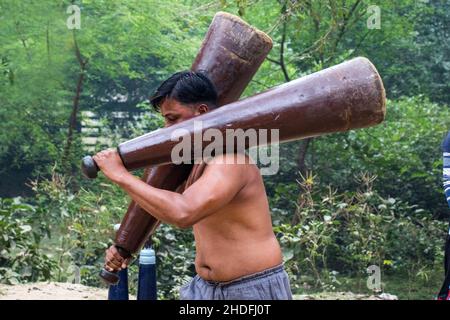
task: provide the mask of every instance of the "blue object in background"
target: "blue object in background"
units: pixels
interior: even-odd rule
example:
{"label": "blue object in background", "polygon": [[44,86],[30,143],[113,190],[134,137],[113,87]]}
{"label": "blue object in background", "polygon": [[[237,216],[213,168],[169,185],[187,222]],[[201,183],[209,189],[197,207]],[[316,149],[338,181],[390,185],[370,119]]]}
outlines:
{"label": "blue object in background", "polygon": [[[119,282],[115,285],[110,285],[109,287],[108,296],[108,300],[129,300],[128,276],[128,268],[125,268],[118,272],[119,278]],[[114,231],[116,232],[120,229],[120,224],[115,224],[114,227]]]}
{"label": "blue object in background", "polygon": [[128,278],[128,268],[125,268],[118,272],[119,277],[119,281],[118,284],[109,286],[108,296],[108,300],[129,300]]}
{"label": "blue object in background", "polygon": [[442,143],[442,148],[444,152],[450,152],[450,131],[448,131],[447,135],[443,142]]}
{"label": "blue object in background", "polygon": [[444,190],[445,196],[449,206],[450,208],[450,131],[449,131],[446,138],[444,140],[442,144],[443,156],[443,180]]}
{"label": "blue object in background", "polygon": [[[443,183],[445,196],[450,208],[450,130],[442,143],[443,159]],[[449,228],[445,246],[445,256],[444,261],[445,273],[445,277],[444,282],[439,292],[438,296],[438,300],[450,300],[450,225]]]}
{"label": "blue object in background", "polygon": [[139,263],[139,270],[138,289],[137,300],[157,300],[156,274],[156,262],[155,251],[150,247],[146,247],[140,252]]}

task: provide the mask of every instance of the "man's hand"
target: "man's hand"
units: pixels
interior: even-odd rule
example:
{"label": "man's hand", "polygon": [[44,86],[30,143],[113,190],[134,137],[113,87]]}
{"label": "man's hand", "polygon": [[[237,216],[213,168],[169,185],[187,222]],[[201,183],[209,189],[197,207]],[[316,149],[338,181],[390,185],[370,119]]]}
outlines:
{"label": "man's hand", "polygon": [[116,149],[107,149],[96,154],[93,158],[98,166],[105,176],[113,182],[117,183],[124,175],[129,174],[124,166],[122,161]]}
{"label": "man's hand", "polygon": [[109,272],[119,271],[126,268],[127,267],[129,263],[131,258],[123,259],[125,258],[121,257],[116,248],[113,244],[111,247],[110,247],[106,250],[105,261],[105,266],[106,270],[111,271]]}

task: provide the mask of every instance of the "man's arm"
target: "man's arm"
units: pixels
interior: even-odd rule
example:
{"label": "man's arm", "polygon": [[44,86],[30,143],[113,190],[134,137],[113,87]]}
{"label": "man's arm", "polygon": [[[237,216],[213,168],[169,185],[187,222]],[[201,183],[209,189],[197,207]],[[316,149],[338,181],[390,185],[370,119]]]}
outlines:
{"label": "man's arm", "polygon": [[145,210],[162,221],[183,228],[189,227],[224,206],[233,199],[238,192],[243,188],[247,181],[245,169],[246,166],[237,164],[226,164],[234,159],[234,155],[225,155],[217,157],[207,166],[202,176],[182,194],[152,187],[128,172],[124,167],[116,151],[110,149],[97,154],[94,159],[99,167],[110,180],[117,184],[129,194],[131,198]]}

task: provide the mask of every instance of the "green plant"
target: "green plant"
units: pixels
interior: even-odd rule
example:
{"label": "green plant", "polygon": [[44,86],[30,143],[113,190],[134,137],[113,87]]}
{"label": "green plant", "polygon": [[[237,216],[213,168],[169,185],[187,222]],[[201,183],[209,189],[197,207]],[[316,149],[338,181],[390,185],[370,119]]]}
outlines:
{"label": "green plant", "polygon": [[22,282],[45,280],[49,279],[53,270],[57,269],[57,264],[54,258],[40,247],[42,237],[37,222],[36,207],[24,202],[21,198],[7,199],[0,199],[0,282],[11,284]]}
{"label": "green plant", "polygon": [[356,183],[360,186],[356,191],[339,193],[329,187],[322,187],[316,176],[309,175],[299,181],[300,193],[294,218],[284,218],[274,229],[282,245],[286,264],[295,290],[301,290],[305,285],[329,290],[339,286],[339,275],[364,278],[367,266],[378,265],[384,273],[398,276],[406,274],[410,277],[427,277],[435,265],[442,262],[442,246],[445,237],[446,223],[433,219],[429,212],[395,198],[383,198],[373,188],[376,177],[366,173],[362,173],[356,176]]}

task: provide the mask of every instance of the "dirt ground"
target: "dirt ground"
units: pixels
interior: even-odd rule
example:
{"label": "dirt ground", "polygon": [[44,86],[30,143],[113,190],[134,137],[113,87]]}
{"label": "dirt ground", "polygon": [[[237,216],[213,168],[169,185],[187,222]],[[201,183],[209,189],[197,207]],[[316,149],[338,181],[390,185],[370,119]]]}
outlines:
{"label": "dirt ground", "polygon": [[106,300],[108,295],[107,289],[95,288],[78,284],[51,282],[41,282],[37,283],[12,285],[0,285],[0,300]]}
{"label": "dirt ground", "polygon": [[311,295],[295,295],[294,298],[296,300],[398,300],[398,297],[387,293],[383,293],[378,295],[373,295],[357,294],[350,292],[324,292],[320,293]]}
{"label": "dirt ground", "polygon": [[[108,295],[107,289],[90,287],[78,284],[51,282],[41,282],[37,283],[12,285],[0,285],[0,300],[106,300]],[[386,294],[369,296],[361,294],[356,294],[349,292],[334,292],[332,293],[322,293],[311,295],[295,295],[293,299],[300,300],[397,300],[396,296]],[[135,300],[136,298],[130,295],[130,300]]]}

